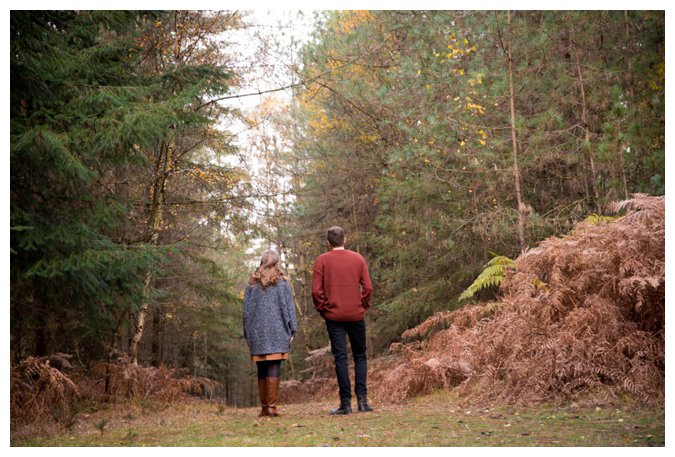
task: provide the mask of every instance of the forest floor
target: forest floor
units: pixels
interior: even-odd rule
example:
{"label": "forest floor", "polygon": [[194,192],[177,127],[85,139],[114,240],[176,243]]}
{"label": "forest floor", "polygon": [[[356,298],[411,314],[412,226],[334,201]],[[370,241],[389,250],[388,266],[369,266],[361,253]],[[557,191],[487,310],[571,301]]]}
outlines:
{"label": "forest floor", "polygon": [[11,446],[312,446],[552,446],[665,446],[665,411],[663,407],[648,407],[634,403],[591,404],[560,406],[547,405],[532,407],[501,406],[477,408],[461,407],[457,397],[450,391],[441,391],[420,397],[401,405],[374,405],[375,412],[332,417],[327,413],[335,404],[328,402],[280,405],[283,416],[276,418],[257,418],[258,408],[232,408],[204,401],[167,405],[149,404],[131,407],[119,405],[87,414],[81,413],[69,432],[38,438],[11,439]]}

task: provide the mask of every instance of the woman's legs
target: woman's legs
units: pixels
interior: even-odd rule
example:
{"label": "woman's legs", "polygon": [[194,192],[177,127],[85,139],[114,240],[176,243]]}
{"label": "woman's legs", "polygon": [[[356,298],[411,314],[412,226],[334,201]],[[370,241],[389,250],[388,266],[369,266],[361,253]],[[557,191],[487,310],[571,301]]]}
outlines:
{"label": "woman's legs", "polygon": [[260,398],[261,408],[261,412],[259,413],[259,417],[268,416],[268,399],[266,378],[267,376],[267,366],[266,362],[256,362],[258,373],[258,385]]}
{"label": "woman's legs", "polygon": [[280,378],[280,374],[281,360],[275,360],[271,361],[267,361],[267,377]]}
{"label": "woman's legs", "polygon": [[258,373],[258,384],[261,401],[262,410],[259,416],[277,416],[276,406],[279,396],[280,368],[281,364],[281,360],[275,360],[271,361],[264,361],[256,362]]}

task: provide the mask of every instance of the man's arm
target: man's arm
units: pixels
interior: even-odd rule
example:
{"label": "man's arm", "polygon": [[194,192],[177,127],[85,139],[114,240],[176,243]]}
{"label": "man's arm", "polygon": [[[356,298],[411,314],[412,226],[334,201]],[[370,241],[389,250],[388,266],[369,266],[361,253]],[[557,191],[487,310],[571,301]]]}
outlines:
{"label": "man's arm", "polygon": [[314,266],[312,277],[312,295],[313,303],[316,309],[319,313],[323,313],[327,300],[324,289],[323,280],[323,264],[317,260]]}
{"label": "man's arm", "polygon": [[360,277],[359,281],[361,286],[361,305],[366,309],[370,308],[369,302],[372,292],[372,284],[369,275],[367,264],[364,258],[362,265]]}

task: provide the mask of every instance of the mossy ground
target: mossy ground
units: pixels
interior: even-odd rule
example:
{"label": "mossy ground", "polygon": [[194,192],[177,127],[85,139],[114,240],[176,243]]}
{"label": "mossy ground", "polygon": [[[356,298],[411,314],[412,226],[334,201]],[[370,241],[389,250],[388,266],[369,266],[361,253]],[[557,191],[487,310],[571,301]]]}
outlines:
{"label": "mossy ground", "polygon": [[461,406],[452,392],[442,391],[421,397],[402,405],[374,405],[377,411],[370,413],[356,413],[346,416],[328,416],[328,410],[336,405],[330,402],[279,405],[283,416],[276,418],[257,418],[258,408],[227,408],[213,402],[198,402],[169,405],[152,404],[133,408],[119,405],[89,414],[81,414],[71,431],[46,437],[12,438],[11,446],[306,446],[557,446],[665,446],[665,413],[662,407],[650,407],[627,403],[570,405],[563,407],[551,405],[532,407],[501,406],[473,408]]}

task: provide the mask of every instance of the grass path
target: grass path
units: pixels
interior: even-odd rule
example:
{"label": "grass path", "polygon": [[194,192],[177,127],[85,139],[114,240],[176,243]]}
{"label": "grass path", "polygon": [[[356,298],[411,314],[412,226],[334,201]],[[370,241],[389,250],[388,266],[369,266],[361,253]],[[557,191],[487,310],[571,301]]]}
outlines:
{"label": "grass path", "polygon": [[327,412],[334,404],[329,402],[286,405],[279,405],[283,417],[257,419],[258,408],[224,408],[215,403],[199,402],[161,407],[157,405],[141,408],[117,407],[82,416],[70,432],[46,438],[12,439],[12,446],[665,446],[665,416],[663,408],[646,408],[630,404],[578,406],[560,408],[553,406],[525,407],[461,408],[452,393],[443,391],[416,399],[404,405],[374,405],[376,412],[358,413],[346,416],[328,416]]}

